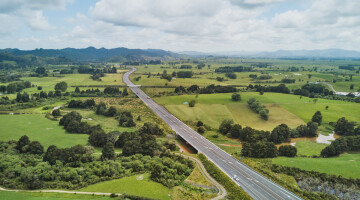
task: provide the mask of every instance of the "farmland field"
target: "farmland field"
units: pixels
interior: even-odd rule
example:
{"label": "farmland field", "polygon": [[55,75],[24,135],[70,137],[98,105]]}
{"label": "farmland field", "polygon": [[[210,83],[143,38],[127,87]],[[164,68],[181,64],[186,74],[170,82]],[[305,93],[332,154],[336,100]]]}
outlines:
{"label": "farmland field", "polygon": [[26,135],[33,141],[39,141],[43,145],[45,149],[51,145],[55,145],[59,147],[69,147],[74,146],[78,144],[87,145],[88,135],[84,134],[72,134],[68,133],[64,130],[62,126],[59,126],[57,121],[52,121],[44,117],[44,115],[27,114],[25,115],[0,115],[0,120],[1,124],[0,131],[0,140],[3,141],[14,140],[18,140],[21,136]]}
{"label": "farmland field", "polygon": [[0,191],[0,199],[5,200],[70,200],[74,199],[95,200],[109,200],[114,198],[100,196],[94,195],[95,196],[90,195],[76,194],[54,193],[50,193],[22,192],[10,192]]}
{"label": "farmland field", "polygon": [[170,189],[164,186],[159,183],[154,182],[149,179],[149,174],[139,174],[141,175],[136,175],[115,180],[107,181],[88,186],[88,187],[81,189],[81,191],[94,192],[118,193],[124,193],[132,195],[142,196],[150,198],[165,200],[166,199],[170,199],[170,196],[168,195],[171,191]]}
{"label": "farmland field", "polygon": [[360,167],[360,153],[344,153],[338,157],[328,158],[310,158],[296,157],[294,158],[280,157],[273,159],[273,164],[283,165],[291,167],[295,167],[306,170],[310,170],[324,173],[336,175],[340,175],[344,177],[360,178],[360,171],[358,170]]}
{"label": "farmland field", "polygon": [[[213,128],[217,128],[223,119],[231,119],[243,126],[248,126],[262,130],[271,130],[278,124],[285,123],[294,128],[295,127],[306,122],[310,121],[312,116],[317,110],[321,111],[323,118],[323,124],[330,122],[336,122],[340,117],[345,116],[349,120],[357,121],[360,114],[360,104],[341,101],[320,99],[314,104],[313,99],[305,97],[299,98],[300,96],[288,94],[270,93],[265,93],[263,96],[253,92],[240,92],[242,100],[238,103],[231,100],[231,94],[200,94],[196,99],[196,95],[187,95],[160,97],[154,99],[165,107],[171,112],[184,121],[191,121],[202,120]],[[255,97],[270,110],[269,121],[262,120],[258,115],[248,108],[246,101],[251,97]],[[196,100],[197,104],[192,108],[183,103]],[[329,105],[328,109],[324,108]],[[340,112],[342,115],[338,116]]]}

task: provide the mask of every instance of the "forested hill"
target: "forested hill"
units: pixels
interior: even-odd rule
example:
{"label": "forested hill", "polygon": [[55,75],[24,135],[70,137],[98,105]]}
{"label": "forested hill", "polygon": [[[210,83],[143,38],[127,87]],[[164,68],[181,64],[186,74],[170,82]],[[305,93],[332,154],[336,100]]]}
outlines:
{"label": "forested hill", "polygon": [[81,49],[70,48],[60,49],[40,49],[30,50],[8,49],[4,49],[0,50],[0,53],[5,52],[17,56],[28,55],[32,55],[42,57],[64,57],[71,60],[76,61],[112,61],[116,62],[129,61],[137,61],[157,59],[173,59],[181,57],[181,54],[177,54],[169,51],[160,50],[156,49],[130,49],[121,47],[121,48],[108,49],[102,48],[99,49],[92,47]]}

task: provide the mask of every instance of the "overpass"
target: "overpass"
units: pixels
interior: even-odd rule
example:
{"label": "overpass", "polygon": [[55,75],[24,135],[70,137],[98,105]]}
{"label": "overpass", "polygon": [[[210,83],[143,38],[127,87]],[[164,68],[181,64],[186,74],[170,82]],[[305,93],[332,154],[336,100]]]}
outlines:
{"label": "overpass", "polygon": [[202,153],[238,185],[255,200],[263,200],[267,199],[272,200],[285,200],[289,199],[300,200],[301,198],[289,191],[268,179],[259,173],[249,167],[221,149],[202,136],[170,113],[163,107],[159,105],[142,91],[139,86],[135,86],[129,79],[129,75],[137,70],[134,66],[130,71],[125,73],[123,77],[124,83],[151,109],[163,120],[179,135],[200,153]]}

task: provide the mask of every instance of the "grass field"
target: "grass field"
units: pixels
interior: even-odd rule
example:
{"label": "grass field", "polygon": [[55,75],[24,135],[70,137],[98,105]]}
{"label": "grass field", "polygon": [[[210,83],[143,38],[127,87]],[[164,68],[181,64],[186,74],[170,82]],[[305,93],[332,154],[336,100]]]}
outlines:
{"label": "grass field", "polygon": [[[296,95],[275,93],[265,93],[263,96],[253,92],[241,92],[242,101],[234,103],[231,99],[231,94],[200,94],[197,99],[194,95],[171,96],[155,98],[157,102],[165,106],[169,111],[173,113],[181,119],[187,121],[202,120],[215,128],[221,123],[222,119],[228,118],[232,119],[243,126],[248,126],[259,129],[270,130],[280,123],[285,123],[292,127],[310,121],[312,116],[317,110],[321,111],[323,118],[323,124],[337,121],[340,117],[345,116],[348,120],[355,121],[359,121],[360,111],[360,104],[341,101],[319,99],[315,104],[312,99],[305,97],[300,98]],[[269,121],[262,120],[258,115],[247,108],[247,100],[253,96],[270,109]],[[193,109],[182,103],[196,100],[197,103]],[[324,108],[329,105],[329,109]]]}
{"label": "grass field", "polygon": [[78,144],[87,145],[88,135],[84,134],[71,134],[66,132],[63,127],[59,126],[57,121],[52,121],[39,114],[40,115],[0,115],[0,140],[3,141],[14,140],[18,140],[21,136],[26,135],[30,138],[31,141],[39,141],[43,145],[45,149],[51,145],[55,145],[59,147],[70,147]]}
{"label": "grass field", "polygon": [[0,199],[3,200],[70,200],[75,199],[94,200],[92,199],[99,200],[106,200],[115,199],[113,198],[100,196],[94,195],[95,196],[90,195],[76,194],[54,193],[43,193],[23,192],[10,192],[0,191]]}
{"label": "grass field", "polygon": [[283,165],[293,167],[295,167],[306,170],[311,170],[329,174],[340,175],[345,177],[360,178],[360,153],[344,153],[338,157],[328,158],[309,158],[297,157],[293,158],[283,157],[274,158],[273,161],[274,164]]}
{"label": "grass field", "polygon": [[127,177],[120,179],[108,181],[103,182],[88,186],[88,187],[81,189],[81,191],[95,192],[118,193],[124,193],[132,195],[142,196],[150,198],[166,200],[171,198],[167,195],[172,191],[170,189],[164,186],[159,183],[154,182],[149,179],[149,174],[142,174],[140,175],[136,175],[129,177]]}
{"label": "grass field", "polygon": [[302,140],[304,141],[297,141],[295,145],[298,151],[297,154],[297,155],[314,156],[312,155],[319,156],[322,150],[323,149],[327,146],[328,146],[327,144],[315,143],[317,142],[306,140]]}

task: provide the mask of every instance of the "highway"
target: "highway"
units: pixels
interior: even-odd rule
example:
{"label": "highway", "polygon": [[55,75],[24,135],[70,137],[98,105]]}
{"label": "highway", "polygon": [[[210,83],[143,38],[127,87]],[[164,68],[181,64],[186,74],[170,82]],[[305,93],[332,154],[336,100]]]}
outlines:
{"label": "highway", "polygon": [[293,199],[300,200],[301,198],[258,173],[246,165],[224,151],[209,141],[170,113],[163,107],[159,105],[144,93],[140,88],[140,86],[135,85],[129,80],[129,75],[137,70],[133,66],[130,71],[125,73],[123,77],[123,80],[136,95],[151,109],[162,119],[179,135],[199,152],[203,154],[226,174],[239,186],[254,199],[259,200],[263,200],[267,199],[272,200],[282,200]]}

